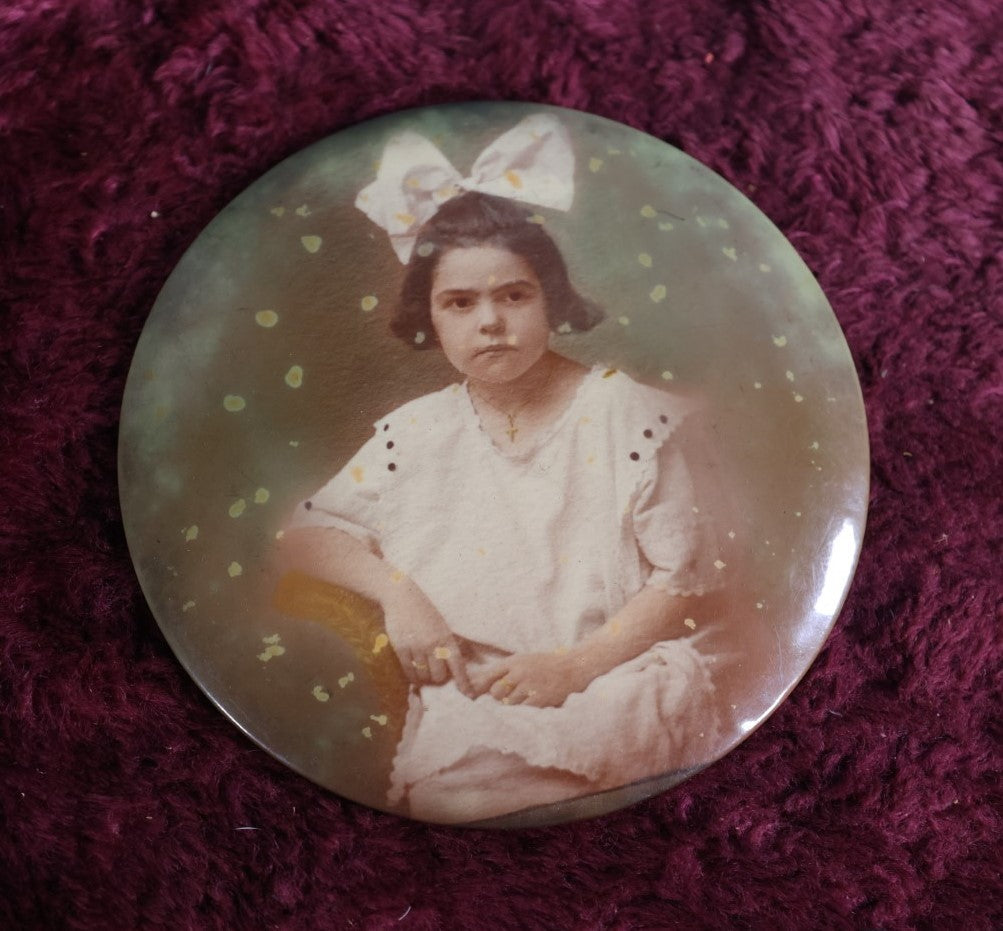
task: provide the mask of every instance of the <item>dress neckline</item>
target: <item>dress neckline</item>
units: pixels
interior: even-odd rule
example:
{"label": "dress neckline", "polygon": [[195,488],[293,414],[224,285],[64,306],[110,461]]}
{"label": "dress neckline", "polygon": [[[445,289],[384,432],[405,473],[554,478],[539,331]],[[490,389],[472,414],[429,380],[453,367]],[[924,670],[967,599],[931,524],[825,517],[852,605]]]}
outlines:
{"label": "dress neckline", "polygon": [[460,403],[462,414],[492,453],[512,462],[523,462],[534,458],[564,427],[580,404],[588,386],[597,379],[601,366],[594,366],[583,374],[580,382],[571,398],[559,414],[538,435],[534,442],[524,449],[510,452],[498,445],[485,428],[474,404],[470,391],[468,381],[463,381]]}

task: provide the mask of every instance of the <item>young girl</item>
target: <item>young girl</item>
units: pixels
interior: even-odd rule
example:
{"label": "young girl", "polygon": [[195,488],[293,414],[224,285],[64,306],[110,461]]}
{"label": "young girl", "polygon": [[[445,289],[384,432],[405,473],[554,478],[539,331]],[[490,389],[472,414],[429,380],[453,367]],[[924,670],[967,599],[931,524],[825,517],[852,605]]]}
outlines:
{"label": "young girl", "polygon": [[[550,349],[551,332],[592,328],[603,314],[575,291],[555,243],[525,208],[508,197],[452,190],[404,248],[409,264],[391,331],[419,350],[440,349],[463,380],[402,406],[376,422],[374,435],[329,483],[299,506],[284,538],[302,569],[378,602],[392,647],[412,687],[406,721],[393,765],[389,802],[424,820],[468,822],[601,791],[705,762],[717,736],[708,659],[697,650],[691,632],[694,600],[714,588],[720,577],[706,520],[695,500],[682,439],[687,406],[608,367],[587,368]],[[532,123],[532,140],[552,142],[560,126]]]}

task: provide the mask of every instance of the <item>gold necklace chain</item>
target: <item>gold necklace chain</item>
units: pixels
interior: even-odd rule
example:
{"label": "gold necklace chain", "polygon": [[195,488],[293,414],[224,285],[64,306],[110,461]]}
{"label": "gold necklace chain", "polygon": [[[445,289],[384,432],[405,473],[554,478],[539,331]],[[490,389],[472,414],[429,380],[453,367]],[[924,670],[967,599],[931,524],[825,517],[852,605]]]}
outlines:
{"label": "gold necklace chain", "polygon": [[[470,391],[474,396],[507,419],[508,427],[505,431],[511,442],[515,443],[519,430],[516,424],[517,417],[528,404],[535,399],[533,394],[511,411],[507,411],[495,404],[471,386]],[[543,393],[552,380],[556,365],[552,367],[538,393]]]}

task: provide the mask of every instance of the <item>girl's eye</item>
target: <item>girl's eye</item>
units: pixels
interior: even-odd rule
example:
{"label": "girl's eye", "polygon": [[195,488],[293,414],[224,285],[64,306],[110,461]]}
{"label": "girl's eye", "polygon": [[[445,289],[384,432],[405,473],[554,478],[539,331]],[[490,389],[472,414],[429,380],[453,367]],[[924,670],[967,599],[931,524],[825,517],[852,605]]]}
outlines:
{"label": "girl's eye", "polygon": [[462,310],[468,310],[475,304],[471,298],[464,296],[456,296],[449,299],[445,305],[447,309]]}
{"label": "girl's eye", "polygon": [[524,301],[528,298],[528,293],[521,289],[513,289],[506,292],[503,296],[503,300],[507,303],[520,303]]}

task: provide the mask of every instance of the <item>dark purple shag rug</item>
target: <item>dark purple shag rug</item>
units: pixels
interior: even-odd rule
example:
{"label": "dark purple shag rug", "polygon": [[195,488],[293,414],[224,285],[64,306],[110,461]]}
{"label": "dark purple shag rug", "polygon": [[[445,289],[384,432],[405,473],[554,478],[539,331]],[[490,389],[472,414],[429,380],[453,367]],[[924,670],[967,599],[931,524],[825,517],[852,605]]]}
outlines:
{"label": "dark purple shag rug", "polygon": [[[0,8],[0,926],[79,928],[999,928],[1003,923],[1001,772],[1001,537],[1003,533],[1003,18],[996,0],[825,2],[457,0],[10,0]],[[873,457],[871,514],[859,574],[828,646],[788,702],[737,751],[674,791],[599,820],[512,833],[450,830],[408,822],[345,802],[290,772],[239,734],[188,679],[160,633],[138,589],[122,531],[115,479],[119,406],[132,351],[158,291],[188,244],[231,198],[289,153],[359,120],[405,107],[478,98],[549,102],[614,118],[667,140],[726,176],[779,225],[815,272],[846,332],[867,401]]]}

